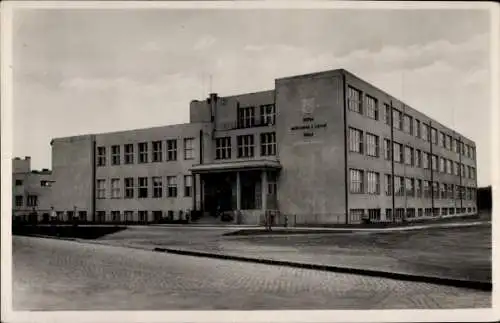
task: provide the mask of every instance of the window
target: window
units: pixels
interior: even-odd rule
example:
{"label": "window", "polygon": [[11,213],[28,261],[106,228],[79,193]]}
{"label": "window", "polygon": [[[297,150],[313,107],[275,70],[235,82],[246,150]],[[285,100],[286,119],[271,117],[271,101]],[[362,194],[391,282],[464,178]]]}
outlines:
{"label": "window", "polygon": [[474,167],[471,167],[471,179],[476,179],[476,171]]}
{"label": "window", "polygon": [[379,116],[378,118],[379,113],[378,112],[378,104],[377,99],[374,98],[368,95],[365,96],[366,112],[366,116],[372,119],[377,120],[378,120]]}
{"label": "window", "polygon": [[434,208],[433,211],[433,216],[436,217],[440,215],[440,209],[438,208]]}
{"label": "window", "polygon": [[447,215],[448,213],[448,208],[441,208],[441,215]]}
{"label": "window", "polygon": [[154,141],[152,144],[152,148],[153,152],[152,157],[152,162],[161,162],[162,160],[162,141]]}
{"label": "window", "polygon": [[381,209],[368,209],[368,216],[371,222],[372,221],[380,221],[381,219]]}
{"label": "window", "polygon": [[176,176],[167,176],[167,196],[170,197],[177,197],[177,180]]}
{"label": "window", "polygon": [[435,199],[439,199],[439,183],[436,182],[432,182],[432,195]]}
{"label": "window", "polygon": [[415,167],[422,167],[421,158],[422,158],[421,155],[421,151],[417,149],[415,151]]}
{"label": "window", "polygon": [[386,217],[386,221],[392,221],[392,209],[388,208],[387,207],[385,211]]}
{"label": "window", "polygon": [[403,124],[402,116],[402,112],[396,109],[393,109],[393,127],[397,129],[402,130]]}
{"label": "window", "polygon": [[360,130],[352,128],[349,128],[349,143],[350,151],[352,152],[356,152],[362,154],[363,152],[363,132]]}
{"label": "window", "polygon": [[18,186],[22,186],[23,184],[23,180],[18,180],[20,179],[16,180],[15,181],[15,185]]}
{"label": "window", "polygon": [[184,178],[184,196],[187,197],[191,197],[192,195],[192,176],[190,175],[185,175]]}
{"label": "window", "polygon": [[454,175],[459,176],[459,164],[460,163],[456,162],[454,164]]}
{"label": "window", "polygon": [[135,212],[127,210],[129,211],[124,211],[124,219],[126,222],[130,222],[133,221],[133,215],[134,213]]}
{"label": "window", "polygon": [[410,178],[406,178],[405,181],[406,196],[413,197],[415,196],[415,190],[414,183],[414,179]]}
{"label": "window", "polygon": [[97,147],[97,166],[105,166],[106,164],[106,148],[104,147]]}
{"label": "window", "polygon": [[27,201],[26,205],[29,207],[34,207],[38,206],[38,196],[34,195],[28,195],[27,197]]}
{"label": "window", "polygon": [[391,108],[388,104],[384,103],[385,115],[385,124],[390,125],[391,123]]}
{"label": "window", "polygon": [[260,135],[261,149],[261,156],[272,156],[276,155],[276,136],[275,132],[271,132],[269,133],[261,133]]}
{"label": "window", "polygon": [[416,179],[415,182],[415,197],[421,198],[422,196],[422,180],[420,179]]}
{"label": "window", "polygon": [[461,177],[463,177],[465,176],[465,169],[464,164],[460,164],[460,168],[461,172],[460,171]]}
{"label": "window", "polygon": [[125,157],[124,163],[127,164],[133,164],[134,162],[134,148],[133,144],[125,144],[124,147],[124,159]]}
{"label": "window", "polygon": [[446,161],[446,173],[448,174],[452,174],[452,161],[448,159]]}
{"label": "window", "polygon": [[362,110],[361,93],[360,91],[350,86],[348,88],[348,106],[349,110],[362,114],[363,112]]}
{"label": "window", "polygon": [[412,219],[410,218],[415,218],[415,208],[409,208],[405,211],[407,212],[407,218]]}
{"label": "window", "polygon": [[194,138],[185,138],[184,141],[184,158],[185,160],[189,160],[194,159]]}
{"label": "window", "polygon": [[431,137],[432,143],[436,145],[438,144],[437,131],[435,128],[431,128]]}
{"label": "window", "polygon": [[475,151],[475,147],[471,147],[471,159],[475,160],[473,159],[475,159],[475,154],[476,156]]}
{"label": "window", "polygon": [[261,124],[266,125],[274,125],[275,123],[275,117],[276,113],[274,104],[270,104],[268,105],[264,105],[260,106],[260,112]]}
{"label": "window", "polygon": [[446,140],[445,145],[446,143],[446,148],[450,150],[452,149],[451,144],[452,139],[450,135],[446,135]]}
{"label": "window", "polygon": [[453,141],[453,145],[452,150],[456,153],[458,153],[459,142],[458,139],[452,139]]}
{"label": "window", "polygon": [[120,146],[118,145],[114,145],[111,147],[111,151],[112,165],[120,165]]}
{"label": "window", "polygon": [[237,136],[238,154],[238,158],[251,157],[255,156],[254,155],[254,136],[252,135],[239,135],[241,136]]}
{"label": "window", "polygon": [[464,166],[464,176],[465,178],[469,178],[469,169],[471,168],[467,167]]}
{"label": "window", "polygon": [[446,162],[444,158],[443,157],[439,157],[439,170],[441,173],[445,173],[446,169]]}
{"label": "window", "polygon": [[138,212],[139,220],[139,221],[145,223],[143,222],[147,222],[148,218],[148,211],[140,211]]}
{"label": "window", "polygon": [[404,208],[396,208],[395,211],[395,218],[400,220],[404,218],[405,210]]}
{"label": "window", "polygon": [[446,134],[445,136],[444,132],[439,132],[439,145],[444,148],[446,148]]}
{"label": "window", "polygon": [[450,199],[454,199],[454,188],[453,184],[448,184],[447,187],[447,198]]}
{"label": "window", "polygon": [[350,209],[350,222],[353,223],[359,223],[364,216],[364,209]]}
{"label": "window", "polygon": [[423,210],[424,209],[420,208],[418,210],[418,217],[423,217]]}
{"label": "window", "polygon": [[148,178],[146,177],[139,177],[138,180],[138,198],[147,198],[148,196]]}
{"label": "window", "polygon": [[363,170],[351,169],[350,172],[350,192],[358,194],[363,193],[364,182],[363,181]]}
{"label": "window", "polygon": [[221,138],[216,138],[216,158],[217,160],[230,159],[231,157],[231,137],[223,137]]}
{"label": "window", "polygon": [[97,211],[97,221],[100,223],[104,223],[105,221],[105,213],[106,215],[105,211]]}
{"label": "window", "polygon": [[125,193],[125,197],[126,199],[130,199],[134,198],[134,179],[132,178],[126,178],[124,179]]}
{"label": "window", "polygon": [[415,119],[415,135],[417,138],[421,138],[421,125],[419,120],[417,119]]}
{"label": "window", "polygon": [[395,183],[394,189],[395,187],[395,196],[404,196],[405,189],[404,184],[404,178],[399,176],[395,176]]}
{"label": "window", "polygon": [[111,188],[112,198],[120,198],[120,179],[114,178],[115,179],[111,179]]}
{"label": "window", "polygon": [[392,196],[392,176],[388,174],[386,174],[385,177],[385,194],[388,196]]}
{"label": "window", "polygon": [[394,142],[393,145],[394,161],[399,163],[403,163],[403,152],[402,145],[398,143]]}
{"label": "window", "polygon": [[387,160],[391,160],[391,151],[390,140],[388,139],[384,139],[384,158]]}
{"label": "window", "polygon": [[141,163],[148,163],[148,143],[144,143],[139,143],[138,146],[138,162]]}
{"label": "window", "polygon": [[84,220],[84,222],[87,218],[87,211],[78,211],[78,217],[80,220]]}
{"label": "window", "polygon": [[414,151],[412,147],[405,146],[405,164],[411,166],[413,166],[414,160]]}
{"label": "window", "polygon": [[97,191],[96,198],[99,199],[104,199],[105,197],[105,191],[106,193],[105,186],[105,180],[103,179],[98,179],[97,182]]}
{"label": "window", "polygon": [[422,129],[421,127],[422,133],[422,139],[426,140],[424,141],[429,141],[430,139],[430,129],[429,125],[422,123]]}
{"label": "window", "polygon": [[425,169],[429,169],[429,153],[425,152],[423,152],[423,162],[422,162],[424,170]]}
{"label": "window", "polygon": [[366,139],[367,151],[367,155],[369,156],[378,157],[379,155],[379,137],[375,135],[368,133],[366,134],[367,140]]}
{"label": "window", "polygon": [[163,192],[162,177],[154,177],[152,178],[153,184],[153,197],[156,198],[160,198],[163,196]]}
{"label": "window", "polygon": [[438,166],[437,163],[437,157],[436,155],[432,155],[431,157],[432,163],[432,170],[434,170],[434,171],[438,169],[437,166]]}
{"label": "window", "polygon": [[442,199],[446,199],[447,195],[448,185],[446,184],[441,184],[439,185],[440,193],[440,198]]}
{"label": "window", "polygon": [[376,194],[376,195],[380,194],[380,184],[379,173],[369,171],[368,173],[367,171],[367,193],[370,194]]}
{"label": "window", "polygon": [[424,180],[423,183],[423,188],[424,198],[429,198],[431,197],[430,182],[426,180]]}
{"label": "window", "polygon": [[413,127],[412,129],[413,124],[412,117],[408,115],[404,115],[403,122],[403,131],[411,135],[413,135]]}
{"label": "window", "polygon": [[111,218],[112,222],[119,222],[120,220],[120,211],[111,211]]}
{"label": "window", "polygon": [[238,123],[238,127],[241,128],[253,127],[255,123],[255,108],[253,107],[239,107],[237,111]]}
{"label": "window", "polygon": [[175,139],[171,139],[167,140],[167,160],[170,161],[176,161],[177,159],[177,140]]}
{"label": "window", "polygon": [[15,206],[18,207],[22,207],[23,205],[23,197],[22,195],[19,195],[15,196]]}
{"label": "window", "polygon": [[152,212],[153,216],[153,221],[157,223],[161,221],[163,214],[163,212],[161,211],[154,211]]}

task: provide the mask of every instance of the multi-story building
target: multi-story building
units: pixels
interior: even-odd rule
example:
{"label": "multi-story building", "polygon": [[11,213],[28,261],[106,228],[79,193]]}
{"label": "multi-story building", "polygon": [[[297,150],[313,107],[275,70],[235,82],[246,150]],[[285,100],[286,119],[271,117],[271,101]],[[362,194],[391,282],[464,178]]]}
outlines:
{"label": "multi-story building", "polygon": [[12,181],[13,191],[12,198],[13,216],[27,220],[31,214],[36,214],[38,220],[48,220],[51,209],[51,196],[52,174],[50,170],[46,169],[39,171],[31,169],[31,158],[28,156],[23,159],[14,157],[12,167]]}
{"label": "multi-story building", "polygon": [[345,70],[323,72],[277,79],[273,90],[225,97],[212,94],[204,101],[193,100],[190,105],[190,123],[145,129],[59,138],[52,141],[53,190],[54,206],[57,212],[77,211],[89,221],[126,221],[154,222],[167,218],[177,218],[190,211],[200,211],[204,214],[236,210],[242,223],[262,223],[264,211],[272,210],[290,216],[298,223],[357,223],[368,218],[374,221],[410,220],[446,216],[472,214],[476,212],[476,152],[475,143]]}

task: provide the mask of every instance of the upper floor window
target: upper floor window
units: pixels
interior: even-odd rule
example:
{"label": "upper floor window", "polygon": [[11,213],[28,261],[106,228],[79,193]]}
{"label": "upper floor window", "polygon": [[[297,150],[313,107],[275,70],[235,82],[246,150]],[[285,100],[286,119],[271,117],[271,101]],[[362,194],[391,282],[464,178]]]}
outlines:
{"label": "upper floor window", "polygon": [[96,198],[99,199],[104,199],[106,194],[105,180],[103,179],[98,179],[96,185]]}
{"label": "upper floor window", "polygon": [[436,145],[438,144],[437,131],[435,128],[431,128],[431,137],[432,143]]}
{"label": "upper floor window", "polygon": [[384,158],[387,160],[391,160],[391,141],[388,139],[384,139]]}
{"label": "upper floor window", "polygon": [[453,139],[453,146],[452,150],[456,153],[458,153],[459,142],[458,139]]}
{"label": "upper floor window", "polygon": [[23,197],[22,195],[19,195],[15,196],[15,206],[18,207],[22,207],[23,205]]}
{"label": "upper floor window", "polygon": [[402,116],[402,112],[396,109],[393,109],[393,127],[397,129],[402,130],[403,124]]}
{"label": "upper floor window", "polygon": [[385,124],[390,125],[391,123],[391,108],[389,104],[385,103],[384,102],[385,118]]}
{"label": "upper floor window", "polygon": [[185,197],[189,197],[192,196],[192,176],[190,175],[185,175],[184,178],[184,195]]}
{"label": "upper floor window", "polygon": [[231,137],[224,137],[220,138],[216,138],[216,159],[219,160],[226,159],[230,159],[231,157]]}
{"label": "upper floor window", "polygon": [[364,189],[364,173],[362,170],[352,169],[350,171],[350,192],[353,193],[363,193]]}
{"label": "upper floor window", "polygon": [[134,197],[134,179],[132,178],[125,178],[124,181],[124,186],[125,196],[123,196],[127,199],[130,199]]}
{"label": "upper floor window", "polygon": [[379,173],[369,171],[368,173],[367,171],[367,193],[370,194],[380,194],[380,177]]}
{"label": "upper floor window", "polygon": [[412,147],[406,146],[405,147],[405,161],[406,165],[413,166],[414,162],[414,150]]}
{"label": "upper floor window", "polygon": [[161,162],[162,160],[162,141],[154,141],[152,144],[153,153],[152,156],[152,161],[155,162]]}
{"label": "upper floor window", "polygon": [[125,144],[124,149],[124,163],[127,164],[133,164],[134,162],[134,148],[133,144]]}
{"label": "upper floor window", "polygon": [[15,179],[15,185],[18,186],[22,186],[23,184],[23,180],[21,180],[17,179],[16,181]]}
{"label": "upper floor window", "polygon": [[415,119],[415,135],[417,138],[421,138],[421,124],[419,120],[417,119]]}
{"label": "upper floor window", "polygon": [[422,132],[421,134],[422,136],[420,137],[426,141],[429,141],[430,139],[430,126],[426,124],[422,123],[422,129],[421,127]]}
{"label": "upper floor window", "polygon": [[120,186],[120,179],[116,178],[112,179],[111,180],[111,197],[114,198],[119,198],[121,197]]}
{"label": "upper floor window", "polygon": [[147,163],[148,161],[148,145],[145,141],[144,143],[139,143],[138,146],[138,162],[141,163]]}
{"label": "upper floor window", "polygon": [[275,123],[275,118],[276,114],[275,110],[275,106],[274,104],[270,104],[268,105],[264,105],[260,106],[260,118],[261,124],[266,125],[274,125]]}
{"label": "upper floor window", "polygon": [[251,106],[252,107],[239,107],[238,110],[238,116],[237,114],[238,120],[238,127],[240,128],[244,128],[251,127],[255,125],[255,107]]}
{"label": "upper floor window", "polygon": [[138,180],[138,198],[147,198],[148,196],[148,178],[146,177],[139,177]]}
{"label": "upper floor window", "polygon": [[28,195],[27,198],[27,203],[26,203],[28,207],[34,207],[38,206],[38,196],[34,195]]}
{"label": "upper floor window", "polygon": [[170,197],[177,197],[177,177],[175,176],[167,176],[167,196]]}
{"label": "upper floor window", "polygon": [[360,130],[352,128],[349,128],[349,147],[351,152],[356,152],[362,154],[363,152],[363,132]]}
{"label": "upper floor window", "polygon": [[399,163],[403,163],[404,159],[403,153],[403,149],[401,144],[394,142],[393,143],[393,147],[394,161]]}
{"label": "upper floor window", "polygon": [[445,136],[444,132],[439,132],[439,144],[444,148],[446,148],[446,134]]}
{"label": "upper floor window", "polygon": [[353,87],[349,86],[348,89],[348,106],[349,110],[362,114],[362,109],[361,92]]}
{"label": "upper floor window", "polygon": [[269,133],[261,133],[260,135],[261,147],[261,156],[272,156],[276,155],[276,136],[275,132],[271,132]]}
{"label": "upper floor window", "polygon": [[415,161],[414,163],[415,167],[421,167],[421,151],[417,149],[415,151]]}
{"label": "upper floor window", "polygon": [[111,148],[111,155],[112,161],[111,159],[112,165],[120,165],[120,146],[118,145],[113,145]]}
{"label": "upper floor window", "polygon": [[366,136],[366,152],[368,156],[377,157],[379,156],[379,137],[373,134],[367,133]]}
{"label": "upper floor window", "polygon": [[97,147],[97,166],[105,166],[106,164],[106,148],[104,147]]}
{"label": "upper floor window", "polygon": [[171,139],[167,140],[167,160],[170,161],[176,161],[177,159],[177,140],[175,139]]}
{"label": "upper floor window", "polygon": [[366,116],[372,119],[377,120],[379,119],[378,103],[376,98],[375,98],[368,95],[365,96],[366,112]]}
{"label": "upper floor window", "polygon": [[403,120],[403,131],[411,135],[413,135],[413,124],[412,117],[408,115],[405,114]]}
{"label": "upper floor window", "polygon": [[238,156],[238,158],[251,157],[255,156],[254,155],[254,136],[252,135],[239,135],[241,136],[237,136]]}
{"label": "upper floor window", "polygon": [[437,159],[438,157],[435,155],[433,155],[431,156],[432,170],[436,171],[438,169],[437,166],[438,168]]}
{"label": "upper floor window", "polygon": [[162,177],[157,176],[159,177],[154,177],[152,178],[153,184],[153,197],[156,198],[161,198],[163,195],[163,186]]}
{"label": "upper floor window", "polygon": [[194,138],[185,138],[184,141],[184,159],[187,160],[194,159]]}
{"label": "upper floor window", "polygon": [[425,152],[422,153],[423,160],[422,165],[424,169],[429,169],[430,165],[430,159],[429,161],[430,156],[429,153]]}
{"label": "upper floor window", "polygon": [[445,147],[450,150],[451,150],[451,137],[450,135],[446,135]]}

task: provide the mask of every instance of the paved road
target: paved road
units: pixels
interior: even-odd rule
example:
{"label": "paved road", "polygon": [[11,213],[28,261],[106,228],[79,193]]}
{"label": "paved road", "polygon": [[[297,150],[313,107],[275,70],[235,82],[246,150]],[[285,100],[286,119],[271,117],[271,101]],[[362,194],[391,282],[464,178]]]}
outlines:
{"label": "paved road", "polygon": [[13,237],[13,305],[15,310],[202,310],[225,309],[237,310],[268,309],[378,309],[491,307],[490,293],[420,283],[404,282],[386,279],[238,262],[156,253],[148,251],[56,240],[21,237]]}

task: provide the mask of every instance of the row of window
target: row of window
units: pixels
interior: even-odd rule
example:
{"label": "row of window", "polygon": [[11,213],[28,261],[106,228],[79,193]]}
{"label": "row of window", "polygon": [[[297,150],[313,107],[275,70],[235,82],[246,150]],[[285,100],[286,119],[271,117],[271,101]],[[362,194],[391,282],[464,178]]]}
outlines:
{"label": "row of window", "polygon": [[[156,177],[139,177],[136,179],[132,177],[124,178],[123,181],[119,178],[113,178],[109,180],[110,184],[108,188],[105,179],[98,179],[96,185],[96,198],[100,199],[104,199],[108,197],[115,199],[123,198],[127,199],[140,198],[147,198],[178,197],[178,176],[166,176],[166,182],[163,181],[163,177],[158,176]],[[192,197],[192,175],[183,175],[184,192],[183,193],[185,197]],[[107,193],[109,188],[110,194],[108,195]]]}
{"label": "row of window", "polygon": [[[137,159],[137,163],[161,162],[165,159],[167,161],[176,161],[178,148],[177,145],[177,139],[166,140],[166,157],[163,153],[163,148],[164,141],[154,141],[150,143],[146,142],[137,143],[136,145],[132,144],[123,144],[123,164],[134,164]],[[184,158],[186,160],[194,159],[195,155],[194,150],[194,138],[186,138],[183,140]],[[122,158],[121,145],[111,145],[111,165],[120,165],[122,162]],[[97,166],[107,166],[107,154],[106,147],[100,145],[97,149]],[[137,151],[133,150],[137,145]],[[150,153],[150,147],[151,149],[151,156]]]}
{"label": "row of window", "polygon": [[[237,111],[238,128],[244,128],[253,127],[257,125],[255,114],[256,107],[252,106],[246,107],[239,107]],[[260,105],[260,118],[258,124],[261,125],[274,125],[275,121],[276,113],[274,104],[269,104],[265,105]]]}
{"label": "row of window", "polygon": [[[394,190],[393,187],[392,175],[385,174],[384,178],[385,192],[386,196],[390,196],[394,193],[395,196],[403,196],[420,198],[449,199],[455,199],[476,200],[476,188],[472,187],[466,187],[453,184],[433,182],[426,180],[412,178],[399,176],[394,176]],[[380,195],[381,180],[379,172],[367,171],[356,169],[350,169],[350,181],[349,183],[350,193],[357,194],[365,194]]]}
{"label": "row of window", "polygon": [[[465,214],[476,213],[476,207],[459,208],[453,207],[444,207],[442,208],[395,208],[394,213],[395,217],[393,219],[393,208],[385,208],[385,217],[386,221],[391,221],[395,219],[402,219],[404,218],[409,219],[425,217],[430,217]],[[375,208],[373,209],[350,209],[350,220],[353,222],[357,222],[363,219],[369,219],[372,221],[380,221],[382,220],[380,208]]]}
{"label": "row of window", "polygon": [[26,206],[29,207],[34,207],[38,206],[38,196],[34,195],[30,195],[26,196],[26,198],[22,195],[16,195],[15,198],[15,202],[14,202],[16,207],[23,207],[26,199]]}
{"label": "row of window", "polygon": [[[384,139],[384,159],[391,160],[393,153],[395,162],[405,164],[414,167],[428,169],[432,168],[432,170],[472,179],[476,179],[476,168],[456,162],[449,159],[442,157],[405,145],[393,141],[392,148],[390,139]],[[349,151],[361,154],[365,154],[371,157],[380,157],[380,137],[374,134],[350,127],[348,135],[349,137]]]}
{"label": "row of window", "polygon": [[[392,107],[388,104],[384,102],[385,118],[385,124],[390,125],[392,121],[394,128],[426,141],[432,141],[432,143],[454,152],[459,153],[471,159],[475,159],[475,148],[449,135],[442,131],[440,131],[421,121]],[[365,115],[369,118],[379,121],[379,108],[377,99],[367,94],[363,94],[360,90],[350,86],[348,88],[348,109],[354,112]]]}
{"label": "row of window", "polygon": [[[238,158],[253,157],[254,155],[254,134],[249,134],[247,135],[243,135],[237,136],[237,154]],[[276,132],[260,133],[260,156],[272,156],[276,155]],[[216,151],[215,160],[232,159],[232,152],[231,137],[220,137],[215,139],[216,147],[215,153]]]}

